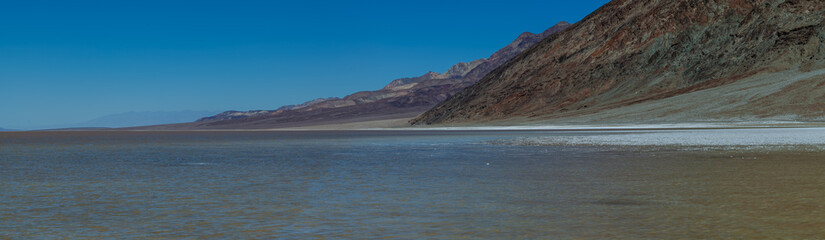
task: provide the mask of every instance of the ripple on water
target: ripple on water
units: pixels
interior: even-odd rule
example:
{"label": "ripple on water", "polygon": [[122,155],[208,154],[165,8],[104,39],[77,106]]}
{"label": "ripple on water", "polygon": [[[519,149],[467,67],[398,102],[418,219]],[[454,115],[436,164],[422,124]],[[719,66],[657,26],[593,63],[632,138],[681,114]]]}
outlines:
{"label": "ripple on water", "polygon": [[[165,238],[300,239],[326,238],[475,239],[635,239],[769,238],[818,239],[825,235],[825,207],[820,198],[825,195],[825,151],[772,151],[748,149],[746,144],[819,143],[821,131],[787,130],[792,135],[798,133],[801,140],[794,140],[783,130],[751,130],[712,131],[534,132],[455,132],[434,134],[393,132],[323,132],[301,133],[279,132],[139,132],[21,133],[1,136],[0,149],[0,238],[25,239]],[[717,148],[732,143],[742,147],[733,151]],[[688,144],[674,152],[666,144]],[[493,142],[509,144],[477,144]]]}

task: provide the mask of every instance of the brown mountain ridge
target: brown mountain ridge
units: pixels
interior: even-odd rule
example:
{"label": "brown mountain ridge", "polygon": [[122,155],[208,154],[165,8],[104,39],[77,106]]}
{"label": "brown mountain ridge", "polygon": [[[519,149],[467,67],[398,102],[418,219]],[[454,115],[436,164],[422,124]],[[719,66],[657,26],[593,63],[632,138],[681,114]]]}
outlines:
{"label": "brown mountain ridge", "polygon": [[475,84],[411,121],[413,125],[440,124],[612,123],[769,120],[820,121],[825,119],[825,1],[819,0],[613,0],[570,28],[547,38],[488,74]]}

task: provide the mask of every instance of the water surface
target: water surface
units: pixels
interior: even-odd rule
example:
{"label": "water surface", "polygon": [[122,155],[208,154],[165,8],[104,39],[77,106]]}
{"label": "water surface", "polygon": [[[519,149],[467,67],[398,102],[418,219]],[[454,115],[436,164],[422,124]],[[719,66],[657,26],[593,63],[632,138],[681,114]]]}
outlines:
{"label": "water surface", "polygon": [[[0,133],[0,238],[25,239],[64,238],[276,238],[299,239],[341,238],[375,239],[398,238],[476,239],[669,238],[825,238],[825,201],[825,154],[816,148],[705,148],[675,146],[535,144],[524,140],[620,138],[628,133],[589,131],[434,132],[426,131],[263,132],[100,132],[24,132]],[[653,131],[657,134],[672,132],[678,135],[685,131]]]}

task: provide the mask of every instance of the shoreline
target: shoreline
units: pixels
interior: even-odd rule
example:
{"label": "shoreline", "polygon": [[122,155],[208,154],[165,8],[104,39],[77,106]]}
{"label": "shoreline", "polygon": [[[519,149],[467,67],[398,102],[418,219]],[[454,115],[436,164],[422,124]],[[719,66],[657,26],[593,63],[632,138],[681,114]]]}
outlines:
{"label": "shoreline", "polygon": [[119,128],[87,128],[2,131],[6,133],[17,132],[141,132],[291,132],[334,131],[458,131],[595,131],[674,130],[736,129],[770,129],[793,128],[825,128],[825,122],[774,121],[763,121],[729,122],[724,121],[714,122],[651,123],[603,123],[581,124],[539,124],[505,125],[496,124],[492,125],[455,125],[433,126],[410,126],[405,124],[409,118],[374,121],[320,125],[301,127],[248,129],[241,128],[235,129],[134,129],[137,127]]}
{"label": "shoreline", "polygon": [[277,131],[600,131],[623,130],[687,130],[710,129],[741,129],[764,128],[810,128],[825,127],[825,122],[769,121],[750,121],[748,122],[694,122],[672,123],[614,123],[592,124],[540,124],[518,125],[477,125],[455,126],[421,126],[389,127],[351,128],[340,125],[331,125],[291,128],[265,129],[247,129],[245,130]]}
{"label": "shoreline", "polygon": [[825,149],[825,124],[820,123],[780,122],[749,123],[723,123],[639,124],[569,125],[496,126],[418,128],[405,128],[337,129],[234,129],[200,130],[138,130],[134,129],[92,130],[35,131],[0,133],[0,136],[12,137],[30,135],[69,135],[74,134],[102,136],[110,135],[123,136],[150,134],[176,134],[197,133],[233,134],[254,133],[278,135],[303,134],[310,136],[323,136],[328,133],[337,136],[361,136],[365,135],[386,136],[452,135],[459,136],[477,134],[486,134],[501,135],[501,138],[488,143],[509,145],[532,146],[585,146],[608,147],[702,147],[732,149],[768,150],[805,148],[820,151]]}

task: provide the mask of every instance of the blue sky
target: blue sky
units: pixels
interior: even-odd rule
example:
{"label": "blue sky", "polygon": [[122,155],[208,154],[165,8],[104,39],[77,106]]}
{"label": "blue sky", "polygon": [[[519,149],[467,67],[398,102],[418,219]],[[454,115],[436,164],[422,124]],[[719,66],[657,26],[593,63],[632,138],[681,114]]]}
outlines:
{"label": "blue sky", "polygon": [[385,1],[123,1],[31,1],[0,1],[0,127],[20,127],[80,122],[104,115],[136,111],[220,110],[272,109],[321,97],[343,96],[356,91],[379,89],[393,79],[421,75],[430,70],[442,72],[455,63],[487,57],[525,31],[540,32],[560,21],[576,22],[608,1],[604,0],[557,1]]}

